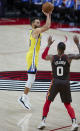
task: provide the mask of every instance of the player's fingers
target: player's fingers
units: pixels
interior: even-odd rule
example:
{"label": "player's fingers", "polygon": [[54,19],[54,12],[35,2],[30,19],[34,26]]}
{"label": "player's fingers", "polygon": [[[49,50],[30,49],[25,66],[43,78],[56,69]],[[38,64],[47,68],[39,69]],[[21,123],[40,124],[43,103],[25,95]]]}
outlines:
{"label": "player's fingers", "polygon": [[73,36],[74,41],[75,39],[79,39],[79,37],[75,35],[76,36]]}
{"label": "player's fingers", "polygon": [[80,39],[76,36],[72,39],[74,39],[74,41],[78,41]]}
{"label": "player's fingers", "polygon": [[50,35],[48,39],[50,41],[52,41],[52,37]]}
{"label": "player's fingers", "polygon": [[52,42],[53,44],[55,40],[53,40]]}
{"label": "player's fingers", "polygon": [[46,16],[46,14],[42,9],[42,11]]}
{"label": "player's fingers", "polygon": [[48,16],[50,14],[48,13],[47,13],[42,10],[42,11],[44,14],[44,15]]}
{"label": "player's fingers", "polygon": [[52,39],[52,36],[49,36],[49,39]]}
{"label": "player's fingers", "polygon": [[73,39],[76,45],[77,44],[79,43],[79,38],[76,36],[74,36]]}

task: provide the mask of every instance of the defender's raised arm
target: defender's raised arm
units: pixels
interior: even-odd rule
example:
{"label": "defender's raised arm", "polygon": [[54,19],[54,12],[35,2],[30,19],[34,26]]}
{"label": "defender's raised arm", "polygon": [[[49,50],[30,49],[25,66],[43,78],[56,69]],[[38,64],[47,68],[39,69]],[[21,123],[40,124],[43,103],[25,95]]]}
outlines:
{"label": "defender's raised arm", "polygon": [[50,35],[48,39],[48,44],[43,53],[42,54],[42,59],[44,59],[48,61],[52,61],[53,57],[53,55],[48,55],[48,52],[50,47],[53,43],[55,40],[52,40],[52,37]]}
{"label": "defender's raised arm", "polygon": [[76,36],[74,36],[73,39],[79,51],[79,54],[69,54],[68,57],[70,60],[74,59],[78,60],[76,59],[80,59],[80,49],[79,38]]}

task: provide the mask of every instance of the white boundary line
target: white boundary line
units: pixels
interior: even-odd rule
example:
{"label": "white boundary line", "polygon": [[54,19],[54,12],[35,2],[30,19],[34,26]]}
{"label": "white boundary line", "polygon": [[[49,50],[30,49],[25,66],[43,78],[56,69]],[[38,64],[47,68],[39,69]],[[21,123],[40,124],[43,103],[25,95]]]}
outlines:
{"label": "white boundary line", "polygon": [[17,124],[17,126],[20,126],[22,131],[25,131],[24,124],[26,121],[26,131],[28,130],[29,121],[30,117],[31,119],[32,113],[30,113],[28,114],[20,120]]}

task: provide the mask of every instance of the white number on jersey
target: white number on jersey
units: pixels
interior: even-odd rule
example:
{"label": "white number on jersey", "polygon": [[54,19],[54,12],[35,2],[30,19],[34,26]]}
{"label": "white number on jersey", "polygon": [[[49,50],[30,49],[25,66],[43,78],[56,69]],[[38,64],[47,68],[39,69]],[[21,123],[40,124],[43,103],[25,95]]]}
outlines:
{"label": "white number on jersey", "polygon": [[57,69],[57,76],[63,76],[63,67],[62,66],[58,66]]}

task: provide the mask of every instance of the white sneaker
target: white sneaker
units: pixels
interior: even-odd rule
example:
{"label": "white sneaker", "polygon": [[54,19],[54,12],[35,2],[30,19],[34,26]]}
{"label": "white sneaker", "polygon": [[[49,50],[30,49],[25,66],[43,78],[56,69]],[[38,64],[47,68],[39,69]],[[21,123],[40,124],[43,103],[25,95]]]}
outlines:
{"label": "white sneaker", "polygon": [[38,127],[38,129],[43,130],[46,126],[45,121],[43,119],[42,121]]}
{"label": "white sneaker", "polygon": [[79,128],[78,123],[77,125],[75,118],[72,123],[72,126],[71,131],[78,131],[78,126]]}
{"label": "white sneaker", "polygon": [[24,97],[25,96],[21,96],[18,100],[18,101],[21,105],[23,107],[29,110],[31,109],[31,104],[29,102],[28,96]]}

